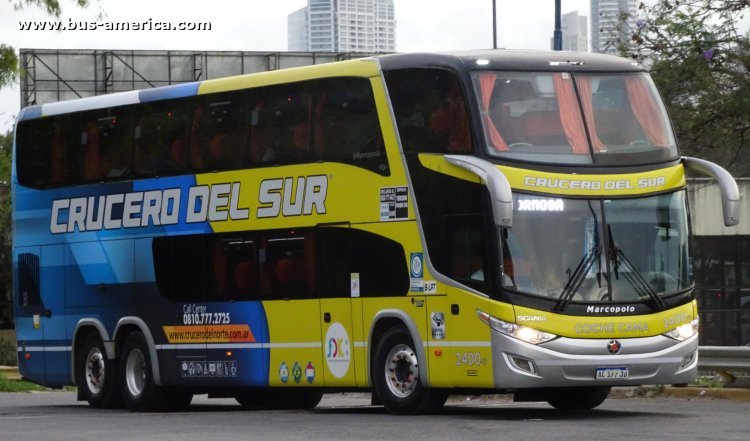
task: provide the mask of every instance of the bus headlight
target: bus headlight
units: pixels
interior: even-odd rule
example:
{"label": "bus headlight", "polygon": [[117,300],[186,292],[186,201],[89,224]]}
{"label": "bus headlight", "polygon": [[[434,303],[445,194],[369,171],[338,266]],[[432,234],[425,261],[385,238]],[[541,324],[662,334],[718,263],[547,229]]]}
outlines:
{"label": "bus headlight", "polygon": [[478,318],[493,329],[503,334],[523,341],[532,344],[536,345],[544,343],[558,337],[557,335],[538,330],[514,323],[506,322],[477,309]]}
{"label": "bus headlight", "polygon": [[678,341],[684,341],[688,339],[697,334],[699,327],[699,318],[697,317],[689,323],[684,324],[677,327],[663,334],[664,335]]}

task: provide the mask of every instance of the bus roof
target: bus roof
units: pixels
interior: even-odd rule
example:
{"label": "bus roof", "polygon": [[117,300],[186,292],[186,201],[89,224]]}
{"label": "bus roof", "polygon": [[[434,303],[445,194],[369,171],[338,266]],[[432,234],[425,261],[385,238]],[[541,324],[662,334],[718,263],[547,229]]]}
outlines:
{"label": "bus roof", "polygon": [[394,54],[378,56],[383,70],[387,70],[418,67],[442,67],[462,71],[481,69],[523,70],[538,71],[553,71],[557,70],[574,71],[618,72],[629,71],[641,72],[648,70],[633,60],[610,55],[581,52],[560,51],[502,50],[478,50],[435,53],[416,53]]}
{"label": "bus roof", "polygon": [[121,92],[30,106],[22,109],[16,121],[21,121],[50,116],[111,107],[157,101],[256,87],[335,76],[350,76],[371,77],[380,74],[377,64],[371,57],[353,60],[283,69],[173,85],[154,88]]}
{"label": "bus roof", "polygon": [[646,71],[641,65],[631,60],[607,55],[577,52],[502,50],[475,50],[441,53],[414,53],[390,54],[373,57],[285,69],[276,70],[167,86],[150,89],[136,90],[30,106],[21,110],[16,121],[89,110],[192,96],[255,87],[334,76],[359,76],[368,77],[377,76],[380,70],[427,67],[447,68],[462,72],[479,69],[551,71],[558,70],[573,71],[580,70],[601,72]]}

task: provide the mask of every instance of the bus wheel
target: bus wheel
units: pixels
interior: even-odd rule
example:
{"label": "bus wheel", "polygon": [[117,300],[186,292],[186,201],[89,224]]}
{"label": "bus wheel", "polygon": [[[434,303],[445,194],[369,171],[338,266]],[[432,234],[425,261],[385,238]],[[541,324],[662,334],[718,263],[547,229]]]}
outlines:
{"label": "bus wheel", "polygon": [[136,331],[129,334],[125,340],[122,348],[120,362],[120,384],[124,400],[127,408],[133,411],[154,411],[163,410],[165,403],[165,396],[163,388],[155,384],[153,380],[152,367],[148,346],[142,332]]}
{"label": "bus wheel", "polygon": [[447,394],[442,391],[425,387],[421,384],[419,376],[419,362],[412,339],[407,329],[403,326],[398,326],[390,329],[385,333],[377,345],[372,372],[372,379],[376,395],[388,411],[394,414],[413,414],[428,413],[439,410],[447,400]]}
{"label": "bus wheel", "polygon": [[565,411],[574,410],[589,410],[594,408],[603,403],[610,393],[611,387],[582,387],[580,388],[562,388],[551,391],[547,399],[548,403],[557,409]]}
{"label": "bus wheel", "polygon": [[122,398],[117,383],[117,366],[115,361],[107,358],[102,340],[96,332],[92,332],[85,339],[82,344],[76,351],[76,383],[81,390],[84,398],[93,408],[113,408],[122,406]]}

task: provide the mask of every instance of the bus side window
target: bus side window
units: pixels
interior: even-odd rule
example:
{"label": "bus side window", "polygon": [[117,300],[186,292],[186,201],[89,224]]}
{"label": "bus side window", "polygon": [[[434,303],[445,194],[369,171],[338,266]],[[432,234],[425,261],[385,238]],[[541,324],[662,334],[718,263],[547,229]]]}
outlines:
{"label": "bus side window", "polygon": [[314,236],[312,232],[291,232],[287,234],[275,234],[264,240],[259,253],[259,259],[261,266],[260,280],[263,297],[268,299],[311,298],[316,295]]}
{"label": "bus side window", "polygon": [[386,81],[392,102],[403,147],[406,152],[459,153],[472,151],[471,129],[464,95],[459,81],[455,74],[446,70],[425,68],[394,70],[386,73]]}
{"label": "bus side window", "polygon": [[312,135],[314,151],[318,159],[346,163],[367,169],[386,176],[390,173],[380,126],[372,90],[368,80],[359,78],[335,78],[317,81],[312,120],[312,127],[308,127],[308,133]]}

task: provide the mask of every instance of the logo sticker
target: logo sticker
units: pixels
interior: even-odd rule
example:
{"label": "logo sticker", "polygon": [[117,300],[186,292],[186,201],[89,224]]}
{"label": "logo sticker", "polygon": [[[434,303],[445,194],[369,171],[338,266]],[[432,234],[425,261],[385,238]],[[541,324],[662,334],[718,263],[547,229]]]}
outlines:
{"label": "logo sticker", "polygon": [[432,335],[433,339],[440,340],[445,339],[445,318],[443,312],[432,312],[431,317]]}
{"label": "logo sticker", "polygon": [[408,219],[408,187],[386,187],[380,189],[380,220],[382,221],[401,220]]}
{"label": "logo sticker", "polygon": [[287,365],[286,362],[282,362],[279,369],[279,375],[280,381],[284,384],[286,384],[288,380],[289,376],[289,370]]}
{"label": "logo sticker", "polygon": [[292,368],[292,375],[295,383],[298,384],[300,383],[302,375],[302,371],[301,367],[298,362],[295,362]]}
{"label": "logo sticker", "polygon": [[415,292],[423,292],[424,288],[423,275],[423,253],[419,252],[420,253],[411,253],[410,258],[410,291]]}
{"label": "logo sticker", "polygon": [[343,378],[348,371],[350,363],[350,343],[346,329],[339,323],[335,321],[328,329],[325,339],[326,361],[329,370],[335,378]]}
{"label": "logo sticker", "polygon": [[608,351],[612,354],[616,354],[620,352],[621,348],[621,343],[617,340],[612,340],[608,342],[607,347]]}
{"label": "logo sticker", "polygon": [[309,361],[306,366],[305,372],[307,381],[310,384],[312,384],[314,380],[315,376],[315,371],[314,367],[310,361]]}

